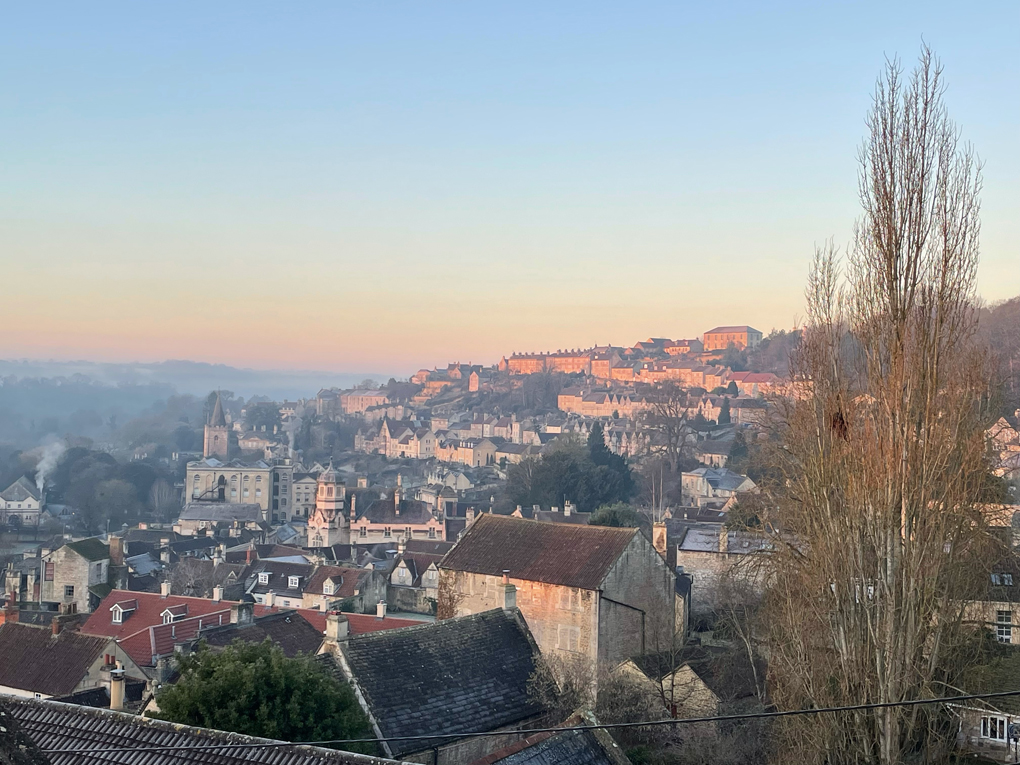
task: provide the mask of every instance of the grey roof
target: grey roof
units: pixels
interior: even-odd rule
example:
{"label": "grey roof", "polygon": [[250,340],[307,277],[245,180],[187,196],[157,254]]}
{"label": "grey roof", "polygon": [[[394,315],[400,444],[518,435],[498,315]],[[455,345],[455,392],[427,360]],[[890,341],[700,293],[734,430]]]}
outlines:
{"label": "grey roof", "polygon": [[603,732],[588,730],[581,731],[566,730],[558,733],[538,734],[508,747],[483,760],[488,765],[618,765],[622,762],[628,762],[626,758],[608,735]]}
{"label": "grey roof", "polygon": [[188,503],[181,512],[180,521],[234,522],[232,521],[257,522],[262,520],[262,508],[256,504],[232,503]]}
{"label": "grey roof", "polygon": [[[103,762],[124,765],[179,765],[183,762],[202,762],[211,765],[233,765],[243,763],[261,763],[268,765],[369,765],[396,761],[304,745],[292,745],[261,749],[204,749],[190,757],[182,757],[179,747],[241,744],[278,743],[272,740],[210,729],[187,726],[119,712],[70,704],[22,698],[11,698],[6,701],[8,711],[19,723],[22,731],[44,750],[77,750],[120,749],[124,751],[90,756],[72,753],[62,754],[50,752],[48,756],[51,765],[78,765],[84,762]],[[140,748],[157,750],[131,752]]]}
{"label": "grey roof", "polygon": [[40,496],[37,486],[24,476],[21,476],[0,494],[0,498],[9,501],[17,502],[32,499],[38,500]]}
{"label": "grey roof", "polygon": [[161,562],[148,553],[144,553],[136,556],[126,557],[125,562],[133,573],[138,576],[144,576],[156,572],[161,571],[163,567]]}
{"label": "grey roof", "polygon": [[[384,737],[416,735],[424,731],[450,735],[449,742],[457,739],[459,733],[493,730],[525,720],[546,711],[527,693],[528,680],[534,671],[538,650],[525,623],[518,613],[495,610],[429,624],[355,636],[341,646],[342,654],[369,706],[372,715]],[[422,742],[392,739],[389,745],[394,757],[424,749]],[[434,747],[445,740],[427,742]]]}

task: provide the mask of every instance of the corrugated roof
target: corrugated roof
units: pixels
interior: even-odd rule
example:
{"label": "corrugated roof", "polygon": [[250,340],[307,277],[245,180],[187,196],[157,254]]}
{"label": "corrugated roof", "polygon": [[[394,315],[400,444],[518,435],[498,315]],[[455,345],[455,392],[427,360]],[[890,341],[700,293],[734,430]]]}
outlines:
{"label": "corrugated roof", "polygon": [[482,514],[440,564],[442,569],[500,576],[506,570],[513,579],[541,582],[592,590],[598,589],[611,568],[638,531],[633,528],[618,528],[545,523],[506,516]]}
{"label": "corrugated roof", "polygon": [[[205,728],[192,727],[109,710],[34,699],[13,698],[7,701],[8,712],[17,720],[23,732],[43,750],[90,750],[117,748],[124,751],[88,757],[78,754],[48,753],[50,765],[79,765],[84,762],[103,762],[121,765],[178,765],[189,762],[201,762],[210,765],[239,765],[243,763],[261,763],[268,765],[369,765],[397,761],[310,746],[293,745],[261,749],[205,749],[190,755],[182,754],[180,747],[240,744],[277,743],[270,739],[259,738]],[[139,748],[159,750],[131,752]]]}

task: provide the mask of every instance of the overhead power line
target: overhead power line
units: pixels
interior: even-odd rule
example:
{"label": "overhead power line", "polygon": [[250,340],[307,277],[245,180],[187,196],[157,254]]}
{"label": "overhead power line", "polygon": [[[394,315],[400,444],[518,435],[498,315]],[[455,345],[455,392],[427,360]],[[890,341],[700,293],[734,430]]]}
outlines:
{"label": "overhead power line", "polygon": [[513,735],[517,734],[529,736],[541,733],[558,733],[572,731],[607,730],[672,725],[726,722],[860,711],[1002,698],[1020,696],[1020,690],[961,695],[924,699],[914,699],[891,702],[880,702],[852,705],[712,716],[619,723],[581,725],[549,728],[475,732],[454,732],[443,734],[424,734],[375,738],[341,739],[301,742],[272,741],[263,743],[151,746],[132,747],[128,746],[100,749],[94,747],[78,749],[41,749],[44,754],[93,754],[125,752],[210,751],[260,749],[303,746],[331,747],[340,745],[400,741],[433,741]]}

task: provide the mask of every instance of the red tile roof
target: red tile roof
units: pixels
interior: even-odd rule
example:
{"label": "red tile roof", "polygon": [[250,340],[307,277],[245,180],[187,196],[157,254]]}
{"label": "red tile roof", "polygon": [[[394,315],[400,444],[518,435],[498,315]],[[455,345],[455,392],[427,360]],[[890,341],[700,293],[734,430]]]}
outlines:
{"label": "red tile roof", "polygon": [[592,590],[598,589],[611,568],[637,533],[638,529],[545,523],[506,516],[482,514],[440,564],[441,569],[499,576],[506,570],[513,579],[546,583]]}
{"label": "red tile roof", "polygon": [[[421,626],[424,622],[418,620],[402,619],[388,616],[382,619],[370,614],[360,614],[343,612],[343,614],[349,621],[349,634],[356,635],[413,626]],[[326,613],[310,609],[297,609],[297,613],[322,633],[326,630]]]}
{"label": "red tile roof", "polygon": [[[210,599],[169,595],[164,597],[156,593],[132,592],[115,590],[108,594],[81,628],[83,634],[113,637],[127,654],[140,666],[154,666],[156,659],[173,653],[175,645],[192,641],[202,628],[229,623],[231,606],[237,601],[214,601]],[[137,609],[126,614],[121,624],[113,623],[111,609],[114,604],[122,604],[129,599],[137,602]],[[169,609],[177,616],[172,624],[163,624],[163,612]],[[257,616],[271,612],[265,606],[255,605],[254,611]]]}

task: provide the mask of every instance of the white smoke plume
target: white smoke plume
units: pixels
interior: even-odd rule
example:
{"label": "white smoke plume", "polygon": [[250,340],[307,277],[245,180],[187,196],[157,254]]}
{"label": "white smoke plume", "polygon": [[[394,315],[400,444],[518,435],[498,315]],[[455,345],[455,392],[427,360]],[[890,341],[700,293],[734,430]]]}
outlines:
{"label": "white smoke plume", "polygon": [[49,443],[41,447],[37,450],[41,456],[36,468],[36,482],[40,495],[44,489],[46,480],[50,474],[54,471],[67,448],[65,443],[61,440],[57,440]]}
{"label": "white smoke plume", "polygon": [[296,432],[300,429],[302,422],[302,418],[296,416],[287,422],[283,427],[284,432],[286,432],[288,437],[289,455],[287,455],[293,458],[295,446]]}

